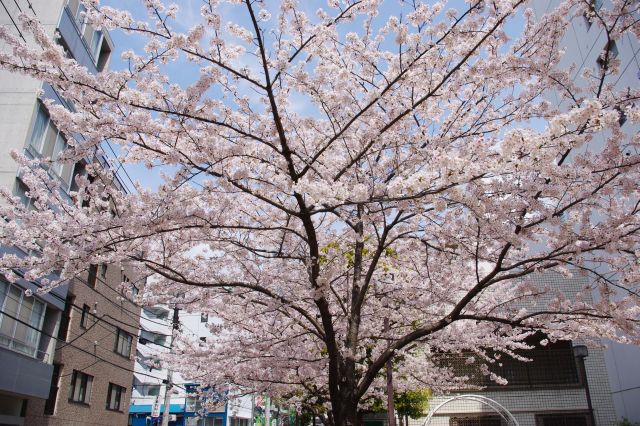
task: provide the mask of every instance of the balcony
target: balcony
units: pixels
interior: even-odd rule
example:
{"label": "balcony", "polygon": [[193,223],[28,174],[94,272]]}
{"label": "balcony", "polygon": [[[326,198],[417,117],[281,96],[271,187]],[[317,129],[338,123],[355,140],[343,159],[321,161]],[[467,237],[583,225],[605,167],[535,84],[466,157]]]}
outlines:
{"label": "balcony", "polygon": [[2,367],[2,374],[0,374],[0,391],[10,392],[16,394],[45,399],[48,397],[53,369],[53,365],[43,362],[38,359],[15,352],[0,346],[0,364]]}

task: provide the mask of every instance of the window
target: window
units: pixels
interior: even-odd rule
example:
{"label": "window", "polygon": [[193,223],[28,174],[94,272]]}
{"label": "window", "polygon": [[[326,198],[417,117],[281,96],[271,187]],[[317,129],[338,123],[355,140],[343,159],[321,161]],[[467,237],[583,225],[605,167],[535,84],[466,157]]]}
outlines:
{"label": "window", "polygon": [[89,327],[88,326],[89,317],[90,313],[90,308],[87,304],[83,305],[80,323],[80,327],[85,328]]}
{"label": "window", "polygon": [[44,136],[49,123],[49,117],[45,109],[42,105],[39,105],[35,121],[30,140],[30,144],[39,154],[43,154]]}
{"label": "window", "polygon": [[588,8],[589,8],[589,12],[584,14],[584,18],[586,23],[587,29],[588,30],[589,30],[592,24],[592,19],[595,15],[595,13],[599,11],[603,5],[603,0],[590,0]]}
{"label": "window", "polygon": [[57,176],[62,177],[64,164],[62,162],[58,161],[59,157],[64,150],[68,146],[64,138],[59,131],[56,136],[51,158],[55,163],[51,165],[51,169]]}
{"label": "window", "polygon": [[52,122],[46,109],[43,104],[38,104],[35,120],[29,141],[30,148],[42,157],[50,157],[54,162],[49,170],[64,182],[65,185],[63,189],[68,190],[71,183],[71,178],[73,174],[74,164],[70,162],[65,163],[56,161],[67,145],[64,135],[55,126]]}
{"label": "window", "polygon": [[77,370],[73,370],[69,393],[69,402],[77,402],[86,404],[90,403],[91,392],[93,379],[93,376],[84,373]]}
{"label": "window", "polygon": [[58,339],[63,340],[61,341],[66,341],[68,337],[68,331],[71,318],[71,313],[74,304],[75,298],[72,294],[68,294],[65,301],[65,307],[63,312],[59,329],[58,334]]}
{"label": "window", "polygon": [[100,277],[102,278],[106,278],[107,269],[107,265],[105,264],[101,264],[100,267]]}
{"label": "window", "polygon": [[223,418],[218,416],[208,416],[206,417],[186,417],[185,420],[186,420],[185,425],[188,426],[223,426]]}
{"label": "window", "polygon": [[201,313],[201,322],[204,323],[208,322],[208,313]]}
{"label": "window", "polygon": [[130,356],[132,341],[132,335],[118,328],[116,335],[116,344],[114,350],[117,353],[125,357],[129,357]]}
{"label": "window", "polygon": [[89,268],[87,281],[87,285],[90,287],[95,289],[96,285],[97,277],[97,265],[96,265],[91,264]]}
{"label": "window", "polygon": [[91,54],[92,54],[95,61],[97,63],[99,57],[101,45],[103,40],[103,35],[102,31],[98,30],[95,30],[92,35],[91,44]]}
{"label": "window", "polygon": [[15,189],[14,191],[15,195],[19,197],[23,205],[29,209],[33,209],[35,208],[34,204],[34,200],[30,197],[29,188],[17,177],[15,184]]}
{"label": "window", "polygon": [[76,23],[81,32],[83,32],[86,21],[84,16],[82,15],[87,12],[86,11],[86,7],[81,3],[79,3],[75,12],[75,17]]}
{"label": "window", "polygon": [[457,417],[451,417],[449,421],[449,426],[501,426],[501,416],[485,415],[481,416]]}
{"label": "window", "polygon": [[56,402],[59,389],[59,382],[61,366],[60,364],[54,364],[53,366],[54,368],[52,377],[51,382],[49,394],[48,398],[45,403],[44,412],[45,415],[54,415],[55,411]]}
{"label": "window", "polygon": [[166,343],[166,335],[158,333],[151,332],[146,330],[142,330],[140,334],[140,338],[139,340],[141,344],[154,343],[154,344],[164,346]]}
{"label": "window", "polygon": [[38,356],[38,348],[41,336],[41,330],[44,320],[46,305],[42,302],[32,296],[26,297],[23,290],[0,279],[0,345],[35,358]]}
{"label": "window", "polygon": [[549,343],[545,346],[539,344],[544,336],[541,332],[527,339],[527,344],[534,345],[534,349],[515,352],[533,360],[529,362],[521,362],[503,354],[498,363],[488,366],[491,371],[507,380],[508,384],[504,386],[497,384],[481,373],[477,363],[466,363],[472,353],[453,355],[444,354],[438,362],[444,367],[451,368],[456,376],[469,376],[468,384],[475,386],[485,386],[492,389],[503,389],[511,387],[521,387],[528,388],[546,386],[574,386],[579,384],[578,370],[570,341],[558,341],[554,343]]}
{"label": "window", "polygon": [[121,406],[122,398],[126,391],[126,388],[112,383],[109,383],[106,408],[109,410],[118,411],[122,411]]}
{"label": "window", "polygon": [[589,415],[585,413],[559,413],[561,414],[537,415],[536,418],[536,426],[590,426]]}
{"label": "window", "polygon": [[249,426],[249,419],[243,418],[231,417],[230,422],[230,426]]}
{"label": "window", "polygon": [[160,394],[160,385],[142,385],[142,390],[141,394],[145,396],[159,396]]}

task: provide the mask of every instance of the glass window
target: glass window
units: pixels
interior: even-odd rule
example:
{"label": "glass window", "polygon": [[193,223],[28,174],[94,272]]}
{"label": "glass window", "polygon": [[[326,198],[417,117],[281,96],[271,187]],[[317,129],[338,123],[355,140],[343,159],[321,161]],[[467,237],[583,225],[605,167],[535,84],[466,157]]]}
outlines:
{"label": "glass window", "polygon": [[144,394],[148,396],[159,396],[160,392],[160,385],[145,385],[145,389],[143,393]]}
{"label": "glass window", "polygon": [[116,344],[114,351],[119,354],[126,357],[130,356],[132,341],[132,336],[121,329],[117,329]]}
{"label": "glass window", "polygon": [[208,313],[201,313],[201,322],[203,323],[208,322]]}
{"label": "glass window", "polygon": [[90,308],[87,304],[83,305],[80,323],[81,328],[86,328],[88,327],[88,323],[90,312]]}
{"label": "glass window", "polygon": [[487,415],[482,416],[456,417],[451,417],[449,421],[449,426],[501,426],[502,422],[500,416]]}
{"label": "glass window", "polygon": [[33,297],[26,297],[21,289],[4,281],[0,280],[0,305],[1,309],[0,318],[0,345],[7,347],[13,350],[36,358],[41,335],[40,331],[44,320],[45,310],[45,304]]}
{"label": "glass window", "polygon": [[590,422],[588,416],[582,413],[563,413],[561,414],[539,415],[536,416],[536,424],[539,426],[590,426]]}
{"label": "glass window", "polygon": [[70,385],[69,396],[69,400],[73,402],[78,402],[82,403],[89,404],[90,400],[92,386],[93,376],[84,373],[77,370],[73,370],[72,379]]}
{"label": "glass window", "polygon": [[97,62],[99,57],[103,36],[102,31],[98,30],[95,30],[92,35],[91,46],[91,52],[95,61],[96,62]]}
{"label": "glass window", "polygon": [[81,3],[80,3],[76,12],[75,17],[76,23],[81,32],[83,32],[84,26],[86,20],[83,16],[83,13],[87,12],[86,11],[86,7]]}
{"label": "glass window", "polygon": [[43,150],[44,140],[44,135],[46,130],[49,123],[49,117],[44,107],[39,104],[39,105],[35,121],[30,140],[30,144],[38,153],[42,154]]}
{"label": "glass window", "polygon": [[116,411],[121,411],[121,406],[122,398],[126,390],[124,387],[111,383],[109,384],[106,409]]}
{"label": "glass window", "polygon": [[91,287],[91,288],[95,288],[96,284],[97,276],[97,265],[96,265],[91,264],[89,268],[87,281],[87,285]]}
{"label": "glass window", "polygon": [[54,162],[51,168],[59,177],[62,177],[64,164],[63,162],[58,161],[58,158],[67,146],[67,144],[61,132],[58,132],[56,136],[51,158]]}

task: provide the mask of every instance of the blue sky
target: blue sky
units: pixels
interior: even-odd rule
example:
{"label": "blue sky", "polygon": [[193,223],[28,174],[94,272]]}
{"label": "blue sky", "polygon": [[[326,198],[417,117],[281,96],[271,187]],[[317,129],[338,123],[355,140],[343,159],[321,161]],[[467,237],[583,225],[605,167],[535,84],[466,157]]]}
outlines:
{"label": "blue sky", "polygon": [[[121,59],[122,52],[132,49],[137,52],[141,52],[146,39],[142,37],[124,33],[118,30],[109,32],[116,48],[109,67],[113,70],[127,69],[127,63]],[[192,26],[201,22],[200,9],[203,3],[199,0],[176,0],[179,8],[177,19],[168,24],[176,31],[185,32]],[[135,165],[127,164],[126,169],[127,173],[124,177],[125,183],[131,188],[128,176],[134,181],[139,181],[144,187],[155,188],[161,183],[160,172],[170,172],[169,168],[163,166],[149,170],[142,165]],[[198,68],[192,65],[186,65],[182,59],[164,66],[165,73],[169,74],[171,82],[185,87],[198,78]],[[232,5],[224,3],[219,7],[222,14],[222,28],[231,21],[249,28],[250,22],[244,5]],[[102,0],[101,4],[130,11],[136,20],[148,20],[147,13],[141,1],[131,0]],[[384,0],[379,10],[377,21],[378,27],[384,24],[390,15],[406,15],[409,9],[407,4],[403,5],[396,0]],[[301,9],[312,19],[316,19],[315,11],[319,8],[328,9],[326,1],[300,1]],[[272,0],[263,2],[262,7],[269,11],[272,16],[267,25],[275,25],[280,2]],[[523,22],[522,18],[518,16],[508,21],[506,32],[511,35],[517,35],[522,28]],[[296,109],[299,114],[315,115],[314,107],[302,98]],[[362,21],[357,21],[343,26],[342,35],[350,31],[360,32]],[[445,7],[445,11],[451,8],[462,10],[467,6],[463,0],[450,0]],[[243,58],[246,64],[251,64],[251,59]],[[113,149],[119,153],[118,147],[112,144]],[[211,94],[216,96],[216,90],[212,89]],[[108,147],[106,152],[110,154]]]}

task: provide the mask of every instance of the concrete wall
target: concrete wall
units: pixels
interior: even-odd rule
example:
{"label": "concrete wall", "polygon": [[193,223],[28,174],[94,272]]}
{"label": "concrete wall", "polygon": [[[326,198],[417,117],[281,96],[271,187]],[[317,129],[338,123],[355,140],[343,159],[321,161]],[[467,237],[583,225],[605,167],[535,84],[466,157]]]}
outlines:
{"label": "concrete wall", "polygon": [[[0,70],[0,144],[2,155],[0,155],[0,186],[12,188],[15,180],[17,166],[7,154],[12,150],[22,151],[32,128],[32,121],[36,108],[37,93],[43,85],[40,81],[24,76]],[[3,2],[9,13],[0,7],[0,25],[10,30],[12,34],[19,36],[18,30],[11,19],[19,26],[18,17],[19,13],[18,6],[24,12],[30,15],[35,14],[44,26],[49,34],[53,35],[58,24],[63,4],[67,0],[40,0],[30,1],[34,11],[29,10],[26,0],[16,0]],[[22,33],[26,40],[33,41],[27,34]]]}
{"label": "concrete wall", "polygon": [[[620,421],[624,416],[633,422],[640,422],[640,366],[640,347],[605,341],[604,357],[617,418]],[[576,64],[573,81],[583,86],[584,82],[581,75],[585,67],[592,68],[596,76],[598,71],[597,59],[606,44],[605,34],[595,23],[589,27],[584,17],[577,17],[571,20],[570,28],[561,45],[566,52],[561,65],[563,68],[571,64]],[[617,90],[624,90],[629,87],[637,88],[640,84],[640,44],[628,34],[616,41],[620,63],[620,75],[608,80]],[[538,16],[551,11],[556,3],[554,0],[536,0],[530,4]],[[640,132],[640,126],[625,123],[621,129],[630,136]],[[548,97],[558,105],[563,105],[557,93],[551,93]],[[594,141],[594,146],[603,145],[604,136]],[[603,7],[608,7],[611,1],[605,0]]]}

